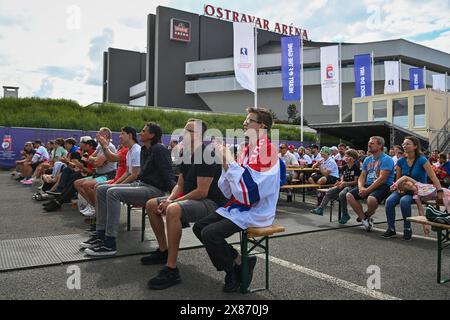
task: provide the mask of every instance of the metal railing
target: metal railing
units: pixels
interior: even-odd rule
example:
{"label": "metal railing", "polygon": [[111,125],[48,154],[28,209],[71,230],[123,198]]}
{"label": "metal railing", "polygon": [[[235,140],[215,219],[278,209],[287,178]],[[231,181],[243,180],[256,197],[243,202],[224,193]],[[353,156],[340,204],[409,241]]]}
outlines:
{"label": "metal railing", "polygon": [[429,143],[430,152],[434,150],[438,150],[442,151],[449,145],[450,141],[450,131],[449,133],[450,127],[450,119],[448,119],[446,123],[444,125],[441,130],[433,131],[431,132],[436,132],[436,134],[432,141]]}

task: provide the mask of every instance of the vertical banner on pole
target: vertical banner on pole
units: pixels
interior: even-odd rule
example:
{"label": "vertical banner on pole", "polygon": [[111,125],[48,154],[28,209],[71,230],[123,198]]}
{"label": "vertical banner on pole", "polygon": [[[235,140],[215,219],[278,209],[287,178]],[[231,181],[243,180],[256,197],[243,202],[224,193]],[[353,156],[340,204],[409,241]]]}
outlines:
{"label": "vertical banner on pole", "polygon": [[384,93],[387,94],[392,93],[396,93],[400,92],[399,75],[399,62],[397,61],[386,61],[384,62],[385,66],[385,86]]}
{"label": "vertical banner on pole", "polygon": [[409,89],[412,90],[417,90],[422,89],[425,87],[424,82],[424,69],[420,68],[410,68],[409,71]]}
{"label": "vertical banner on pole", "polygon": [[446,92],[446,75],[444,74],[439,74],[435,75],[432,75],[433,85],[433,90],[436,90]]}
{"label": "vertical banner on pole", "polygon": [[254,23],[243,23],[233,22],[234,40],[234,69],[237,82],[244,88],[252,92],[256,92],[255,73],[255,38]]}
{"label": "vertical banner on pole", "polygon": [[300,37],[282,37],[281,40],[282,72],[283,100],[286,101],[299,101],[301,98],[301,76],[300,69],[301,71],[300,54]]}
{"label": "vertical banner on pole", "polygon": [[362,55],[356,55],[354,58],[355,87],[355,97],[364,97],[373,95],[372,88],[372,68],[371,64],[372,62],[372,58],[371,54],[364,54]]}
{"label": "vertical banner on pole", "polygon": [[325,106],[336,106],[340,104],[340,97],[339,60],[339,46],[331,46],[327,47],[321,47],[320,53],[321,57],[320,61],[321,65],[321,86],[322,104]]}

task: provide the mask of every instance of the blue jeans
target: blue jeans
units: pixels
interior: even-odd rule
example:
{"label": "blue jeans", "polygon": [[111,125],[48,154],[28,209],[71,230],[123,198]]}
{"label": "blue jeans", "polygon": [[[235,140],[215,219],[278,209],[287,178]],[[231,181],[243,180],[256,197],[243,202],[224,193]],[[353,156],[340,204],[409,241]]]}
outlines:
{"label": "blue jeans", "polygon": [[411,205],[414,201],[412,195],[402,195],[397,191],[395,191],[387,198],[385,207],[388,226],[390,229],[395,231],[395,218],[396,214],[395,212],[395,208],[400,202],[400,207],[404,221],[404,229],[411,229],[411,223],[406,219],[411,216]]}

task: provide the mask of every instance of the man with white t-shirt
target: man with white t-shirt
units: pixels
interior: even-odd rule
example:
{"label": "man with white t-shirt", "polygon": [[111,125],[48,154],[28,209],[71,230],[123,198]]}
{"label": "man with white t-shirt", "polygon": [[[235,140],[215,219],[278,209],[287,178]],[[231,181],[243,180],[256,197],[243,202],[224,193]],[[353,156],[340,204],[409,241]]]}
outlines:
{"label": "man with white t-shirt", "polygon": [[323,159],[319,152],[319,147],[317,145],[313,144],[312,146],[311,144],[311,153],[310,157],[313,165],[318,162],[322,160]]}
{"label": "man with white t-shirt", "polygon": [[[35,152],[31,160],[31,161],[24,162],[22,176],[27,177],[31,177],[34,172],[39,165],[45,162],[49,162],[49,154],[47,150],[42,144],[41,140],[38,139],[33,142],[33,146],[35,150]],[[26,178],[20,182],[23,184],[27,184],[31,185],[34,181],[30,178],[26,179]]]}

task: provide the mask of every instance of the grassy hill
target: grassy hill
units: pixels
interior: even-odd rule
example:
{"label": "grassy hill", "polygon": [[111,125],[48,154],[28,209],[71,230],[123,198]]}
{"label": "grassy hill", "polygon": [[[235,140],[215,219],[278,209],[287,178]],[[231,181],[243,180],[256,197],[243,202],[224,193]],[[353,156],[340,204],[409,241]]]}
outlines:
{"label": "grassy hill", "polygon": [[[153,108],[136,108],[130,109],[121,105],[111,104],[100,104],[96,106],[82,107],[76,101],[59,99],[22,98],[18,99],[10,98],[1,98],[0,103],[0,126],[15,127],[24,127],[85,130],[97,130],[101,127],[107,127],[114,131],[119,131],[123,126],[130,125],[140,130],[146,122],[151,121],[158,123],[166,134],[170,134],[176,129],[183,128],[187,120],[194,117],[203,120],[208,124],[208,128],[215,128],[224,133],[226,129],[242,128],[242,123],[245,119],[245,115],[234,115],[196,112],[172,111]],[[300,139],[299,127],[288,125],[275,125],[274,128],[280,130],[280,139],[296,141]],[[313,141],[315,137],[310,133],[304,133],[305,141]]]}

